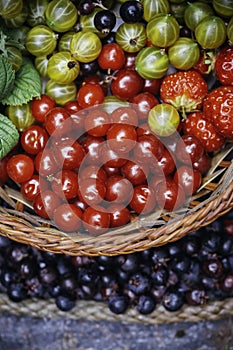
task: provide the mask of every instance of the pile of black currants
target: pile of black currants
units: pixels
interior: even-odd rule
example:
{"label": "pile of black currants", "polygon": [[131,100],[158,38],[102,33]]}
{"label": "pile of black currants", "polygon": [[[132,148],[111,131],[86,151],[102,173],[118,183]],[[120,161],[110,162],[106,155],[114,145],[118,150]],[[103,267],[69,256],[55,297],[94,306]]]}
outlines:
{"label": "pile of black currants", "polygon": [[14,242],[5,237],[0,237],[0,292],[6,294],[12,302],[18,302],[32,298],[53,300],[61,311],[70,311],[81,300],[89,300],[106,303],[111,311],[116,314],[124,313],[130,307],[145,315],[153,312],[157,305],[162,305],[168,311],[177,311],[184,305],[202,305],[211,301],[218,301],[233,297],[233,210],[211,224],[196,231],[175,242],[159,247],[128,255],[91,257],[83,256],[71,256],[40,251],[30,246]]}

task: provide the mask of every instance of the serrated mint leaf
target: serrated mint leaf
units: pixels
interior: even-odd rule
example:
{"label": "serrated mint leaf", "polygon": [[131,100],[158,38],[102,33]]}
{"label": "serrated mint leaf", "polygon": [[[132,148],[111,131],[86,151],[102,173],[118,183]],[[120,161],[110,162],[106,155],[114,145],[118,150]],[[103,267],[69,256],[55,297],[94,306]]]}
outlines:
{"label": "serrated mint leaf", "polygon": [[19,133],[14,124],[5,116],[1,114],[0,115],[0,159],[1,159],[8,154],[11,149],[16,145],[19,139]]}
{"label": "serrated mint leaf", "polygon": [[32,100],[33,98],[40,97],[42,92],[42,83],[41,78],[38,72],[29,58],[24,57],[20,69],[16,72],[14,85],[10,95],[3,99],[2,102],[3,105],[11,105],[15,106],[25,104]]}
{"label": "serrated mint leaf", "polygon": [[12,67],[12,66],[4,56],[0,56],[0,100],[5,98],[10,95],[10,94],[13,89],[15,78],[15,72]]}

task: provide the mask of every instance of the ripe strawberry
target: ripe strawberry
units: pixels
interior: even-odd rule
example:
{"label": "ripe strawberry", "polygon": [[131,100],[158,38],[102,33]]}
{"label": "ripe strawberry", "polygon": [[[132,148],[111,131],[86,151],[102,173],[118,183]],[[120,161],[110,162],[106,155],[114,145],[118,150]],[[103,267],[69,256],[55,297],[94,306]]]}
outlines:
{"label": "ripe strawberry", "polygon": [[216,130],[217,131],[227,138],[233,139],[233,86],[221,86],[216,88],[209,92],[204,100],[203,106],[203,110],[205,115],[211,122]]}
{"label": "ripe strawberry", "polygon": [[187,118],[182,122],[183,132],[186,134],[191,134],[197,137],[201,143],[206,152],[211,152],[216,151],[220,149],[224,145],[224,141],[225,141],[224,137],[215,130],[213,125],[212,124],[206,117],[203,112],[199,111],[200,112],[193,112],[187,115]]}
{"label": "ripe strawberry", "polygon": [[224,47],[223,47],[218,54],[215,61],[215,71],[217,79],[219,80],[222,85],[233,85],[233,47],[229,45],[228,45]]}
{"label": "ripe strawberry", "polygon": [[210,52],[204,50],[200,52],[200,56],[198,61],[193,67],[193,69],[203,75],[209,75],[212,71],[214,67],[214,56],[213,52],[210,51]]}
{"label": "ripe strawberry", "polygon": [[184,114],[185,113],[191,112],[201,108],[203,100],[208,92],[208,86],[201,74],[196,71],[192,70],[186,71],[180,71],[167,75],[163,80],[161,84],[160,91],[160,96],[164,103],[168,103],[172,105]]}

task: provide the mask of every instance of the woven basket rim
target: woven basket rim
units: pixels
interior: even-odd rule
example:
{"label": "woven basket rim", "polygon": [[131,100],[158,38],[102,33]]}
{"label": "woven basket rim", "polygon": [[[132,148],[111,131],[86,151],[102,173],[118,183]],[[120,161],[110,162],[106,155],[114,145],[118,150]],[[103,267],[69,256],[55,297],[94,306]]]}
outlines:
{"label": "woven basket rim", "polygon": [[183,305],[182,308],[177,311],[168,311],[161,305],[157,305],[155,310],[151,313],[147,315],[140,314],[134,307],[130,307],[124,314],[113,314],[105,303],[101,302],[78,300],[74,308],[68,312],[61,311],[57,307],[50,299],[43,299],[31,298],[17,303],[10,300],[6,294],[0,294],[0,313],[8,313],[19,316],[27,316],[46,319],[65,318],[76,320],[84,319],[86,321],[102,321],[131,323],[158,324],[184,322],[195,322],[216,320],[233,316],[233,298],[229,298],[219,301],[210,301],[205,304],[198,306]]}
{"label": "woven basket rim", "polygon": [[[146,217],[146,226],[143,220],[136,220],[132,222],[133,230],[128,232],[125,227],[109,231],[99,236],[83,235],[84,234],[74,235],[68,234],[43,224],[43,220],[41,220],[42,224],[38,225],[38,217],[23,212],[19,210],[0,208],[0,234],[18,242],[33,246],[38,249],[58,253],[73,255],[86,255],[91,256],[108,255],[112,256],[137,252],[156,247],[178,240],[189,233],[209,224],[232,209],[233,205],[233,160],[224,163],[223,171],[217,183],[212,181],[207,182],[207,186],[209,194],[205,200],[197,203],[185,213],[165,213],[163,219],[163,223],[157,226],[149,227],[148,223],[151,219],[150,215]],[[0,196],[11,201],[4,189],[0,188]],[[153,214],[153,224],[155,223]],[[14,201],[12,205],[16,205]],[[166,216],[168,219],[166,223]]]}

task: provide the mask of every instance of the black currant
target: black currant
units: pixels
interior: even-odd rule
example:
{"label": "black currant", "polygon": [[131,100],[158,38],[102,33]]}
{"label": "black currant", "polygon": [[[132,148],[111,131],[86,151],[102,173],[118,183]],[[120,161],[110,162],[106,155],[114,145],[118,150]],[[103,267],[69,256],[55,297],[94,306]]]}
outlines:
{"label": "black currant", "polygon": [[124,313],[127,309],[129,305],[129,302],[127,296],[123,295],[114,295],[116,296],[111,296],[108,300],[108,306],[111,311],[116,314],[120,314]]}
{"label": "black currant", "polygon": [[140,313],[145,315],[148,314],[152,313],[155,309],[156,305],[156,303],[152,296],[146,295],[141,295],[138,300],[136,307],[137,311]]}
{"label": "black currant", "polygon": [[113,11],[107,10],[101,10],[96,13],[94,17],[94,24],[97,30],[104,34],[107,34],[111,32],[115,26],[116,24],[116,16]]}
{"label": "black currant", "polygon": [[68,311],[72,310],[75,306],[75,300],[72,298],[65,295],[58,295],[55,300],[55,302],[58,308],[62,311]]}
{"label": "black currant", "polygon": [[77,7],[80,14],[81,15],[87,15],[91,14],[94,10],[95,9],[95,5],[94,1],[90,0],[80,0],[78,4],[78,7]]}
{"label": "black currant", "polygon": [[184,294],[175,290],[167,290],[163,297],[162,302],[162,304],[166,310],[171,311],[176,311],[180,309],[183,306],[184,302]]}
{"label": "black currant", "polygon": [[134,23],[139,22],[142,20],[143,16],[143,5],[138,1],[128,0],[121,4],[119,12],[121,17],[124,22],[129,23]]}

